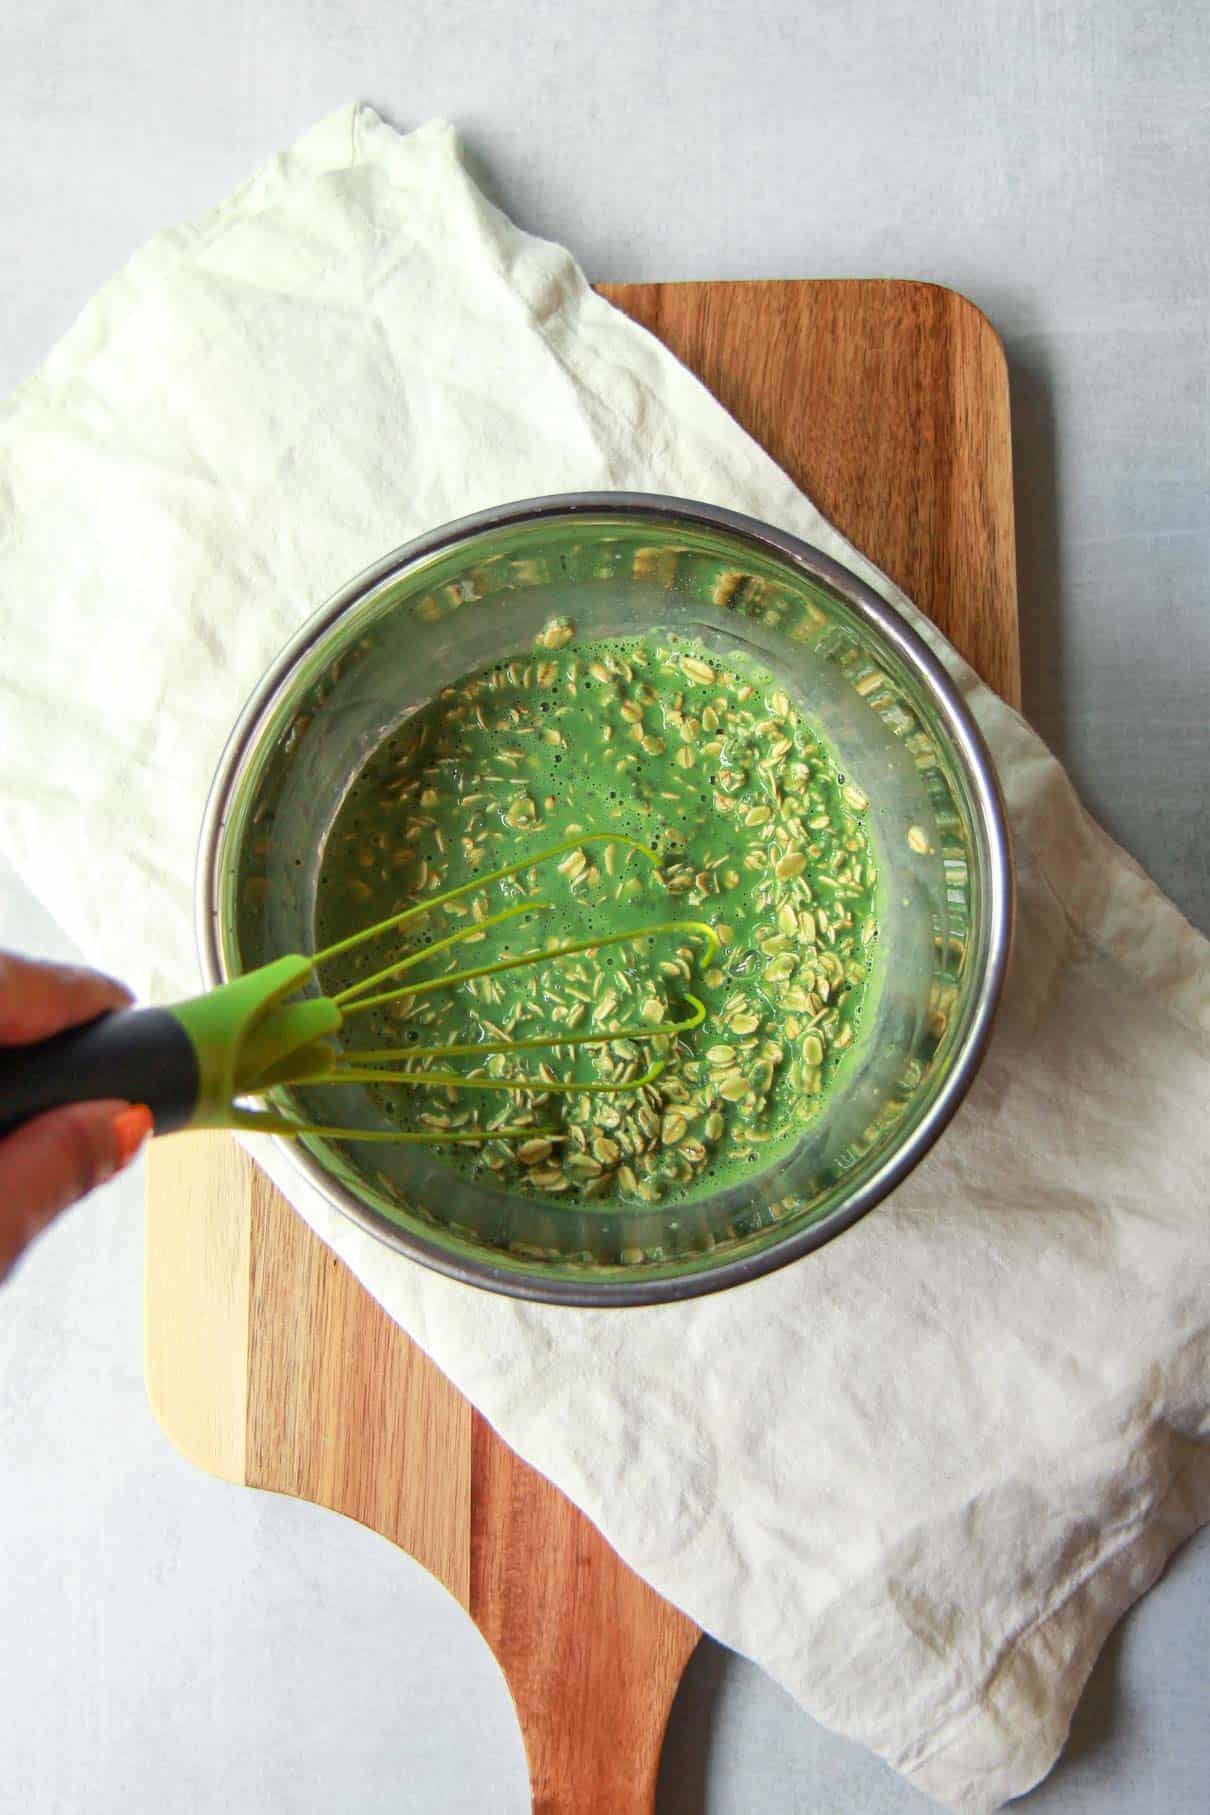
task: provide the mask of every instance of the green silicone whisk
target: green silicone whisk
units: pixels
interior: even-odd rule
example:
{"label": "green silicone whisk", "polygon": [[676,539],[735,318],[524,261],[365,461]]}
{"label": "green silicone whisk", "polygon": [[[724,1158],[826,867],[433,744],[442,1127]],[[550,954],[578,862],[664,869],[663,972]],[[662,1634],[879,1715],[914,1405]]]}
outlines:
{"label": "green silicone whisk", "polygon": [[407,972],[493,926],[552,907],[547,901],[526,899],[375,970],[335,995],[298,993],[318,983],[329,960],[389,934],[464,894],[490,886],[595,840],[625,844],[658,865],[655,851],[622,833],[592,832],[551,847],[414,905],[311,955],[288,954],[201,995],[167,1007],[121,1009],[35,1044],[0,1049],[0,1134],[67,1102],[114,1098],[148,1105],[157,1135],[185,1128],[226,1128],[284,1135],[441,1144],[532,1134],[532,1129],[460,1132],[371,1130],[314,1123],[250,1101],[284,1085],[362,1083],[598,1094],[636,1091],[659,1076],[665,1065],[656,1057],[643,1075],[625,1082],[555,1082],[522,1073],[487,1079],[440,1067],[440,1061],[676,1035],[701,1025],[707,1013],[701,1000],[686,991],[687,1018],[572,1035],[562,1031],[544,1037],[397,1048],[349,1049],[334,1042],[356,1015],[399,1000],[457,987],[475,979],[675,931],[699,937],[706,943],[700,961],[708,966],[719,946],[716,934],[705,921],[670,919],[620,932],[538,948],[507,959],[400,984]]}

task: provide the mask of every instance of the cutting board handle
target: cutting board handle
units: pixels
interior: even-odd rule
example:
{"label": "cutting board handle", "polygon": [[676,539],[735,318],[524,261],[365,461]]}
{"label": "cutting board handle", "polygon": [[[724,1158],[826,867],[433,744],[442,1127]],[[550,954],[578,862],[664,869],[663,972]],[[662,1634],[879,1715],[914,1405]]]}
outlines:
{"label": "cutting board handle", "polygon": [[[534,1815],[652,1815],[662,1742],[680,1680],[700,1635],[697,1627],[628,1568],[589,1521],[551,1484],[520,1461],[476,1412],[472,1430],[471,1613],[495,1653],[513,1697],[529,1763]],[[519,1570],[517,1556],[542,1557],[541,1569]]]}

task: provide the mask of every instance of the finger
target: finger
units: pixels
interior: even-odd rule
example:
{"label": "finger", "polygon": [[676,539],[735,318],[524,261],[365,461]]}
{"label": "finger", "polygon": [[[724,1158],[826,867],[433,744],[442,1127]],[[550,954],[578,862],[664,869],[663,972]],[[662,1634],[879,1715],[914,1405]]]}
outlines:
{"label": "finger", "polygon": [[134,1156],[151,1127],[151,1113],[143,1106],[132,1107],[118,1100],[75,1104],[41,1115],[0,1141],[0,1280],[26,1245],[63,1209],[114,1175]]}
{"label": "finger", "polygon": [[41,1039],[98,1016],[107,1010],[128,1006],[132,999],[131,991],[115,980],[85,968],[65,964],[37,962],[14,954],[0,952],[0,1044],[16,1044]]}

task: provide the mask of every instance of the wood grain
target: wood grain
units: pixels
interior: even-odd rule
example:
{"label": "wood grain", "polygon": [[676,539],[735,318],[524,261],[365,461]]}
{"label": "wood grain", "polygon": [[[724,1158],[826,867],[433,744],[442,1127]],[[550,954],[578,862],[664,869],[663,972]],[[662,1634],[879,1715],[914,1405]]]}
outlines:
{"label": "wood grain", "polygon": [[247,1158],[233,1140],[196,1133],[151,1142],[146,1158],[147,1230],[144,1277],[144,1369],[149,1401],[162,1427],[191,1462],[231,1482],[245,1482],[251,1244],[250,1205],[246,1190]]}
{"label": "wood grain", "polygon": [[[368,1523],[418,1558],[472,1614],[497,1655],[513,1693],[527,1748],[535,1808],[543,1815],[638,1815],[653,1808],[660,1746],[673,1696],[699,1631],[623,1565],[585,1516],[516,1457],[326,1249],[227,1136],[180,1136],[154,1143],[148,1161],[146,1373],[151,1400],[164,1428],[193,1461],[229,1479],[300,1496]],[[960,297],[927,285],[865,282],[608,286],[604,294],[670,345],[833,520],[931,614],[989,682],[1016,704],[1019,685],[1007,384],[1000,346],[984,318]]]}
{"label": "wood grain", "polygon": [[985,680],[1013,704],[1020,704],[1020,676],[1008,382],[1002,345],[985,317],[967,299],[936,285],[884,281],[788,282],[601,285],[601,293],[664,342],[692,370],[837,527],[883,568],[946,633]]}
{"label": "wood grain", "polygon": [[245,1161],[251,1213],[246,1479],[248,1484],[291,1494],[346,1514],[390,1538],[436,1576],[464,1607],[469,1604],[471,1407],[426,1355],[401,1332],[249,1161]]}
{"label": "wood grain", "polygon": [[[676,1688],[699,1637],[698,1628],[628,1570],[585,1517],[551,1484],[523,1465],[476,1414],[473,1453],[471,1612],[500,1664],[513,1696],[526,1745],[535,1815],[616,1815],[653,1809],[662,1741]],[[528,1554],[542,1559],[533,1568],[518,1567],[517,1558]]]}

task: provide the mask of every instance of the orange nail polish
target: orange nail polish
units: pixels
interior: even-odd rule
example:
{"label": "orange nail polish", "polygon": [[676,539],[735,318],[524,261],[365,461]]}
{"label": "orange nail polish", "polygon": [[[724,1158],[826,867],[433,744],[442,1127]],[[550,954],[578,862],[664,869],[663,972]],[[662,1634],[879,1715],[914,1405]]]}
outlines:
{"label": "orange nail polish", "polygon": [[118,1151],[117,1170],[122,1170],[133,1158],[147,1136],[153,1131],[153,1120],[150,1110],[144,1105],[137,1105],[122,1112],[114,1118],[112,1126]]}

